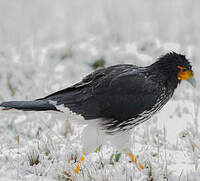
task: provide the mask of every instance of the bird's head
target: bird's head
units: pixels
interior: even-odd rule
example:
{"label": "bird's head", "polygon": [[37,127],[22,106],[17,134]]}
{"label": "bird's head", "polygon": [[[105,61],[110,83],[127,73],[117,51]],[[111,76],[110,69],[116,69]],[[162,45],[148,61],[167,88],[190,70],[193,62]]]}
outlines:
{"label": "bird's head", "polygon": [[180,80],[185,80],[189,82],[191,85],[195,87],[196,86],[196,82],[194,78],[194,74],[192,70],[192,67],[190,63],[186,57],[184,55],[175,53],[176,52],[171,52],[161,56],[158,60],[158,61],[153,64],[152,63],[153,67],[158,67],[160,70],[161,71],[176,82],[180,83],[182,81]]}

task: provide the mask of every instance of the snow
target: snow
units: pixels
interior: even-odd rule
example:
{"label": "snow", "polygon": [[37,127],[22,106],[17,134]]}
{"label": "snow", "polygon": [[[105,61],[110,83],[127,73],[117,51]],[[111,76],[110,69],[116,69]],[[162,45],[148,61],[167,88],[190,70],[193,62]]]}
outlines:
{"label": "snow", "polygon": [[67,87],[81,80],[84,76],[93,71],[91,64],[103,57],[106,61],[106,66],[121,63],[130,63],[145,66],[150,64],[159,56],[171,50],[186,54],[192,63],[197,81],[197,88],[193,89],[187,82],[183,82],[177,89],[174,96],[160,112],[155,117],[143,124],[136,127],[126,139],[121,137],[115,139],[118,143],[118,151],[120,146],[124,141],[137,157],[139,162],[145,166],[145,170],[139,170],[135,164],[131,162],[127,155],[123,151],[119,162],[110,159],[117,150],[112,144],[105,144],[105,137],[103,141],[104,145],[97,152],[89,151],[82,166],[81,172],[77,175],[73,172],[81,155],[84,142],[84,124],[88,123],[80,117],[65,110],[65,113],[45,112],[0,111],[0,180],[27,180],[31,181],[40,180],[44,181],[59,180],[112,180],[137,180],[141,181],[153,178],[153,180],[166,180],[164,176],[170,180],[199,180],[200,172],[199,164],[200,152],[199,107],[200,103],[199,84],[199,33],[200,29],[198,1],[178,0],[161,2],[157,0],[146,1],[128,0],[124,2],[115,0],[103,1],[92,0],[78,1],[62,0],[46,1],[32,1],[21,0],[17,1],[0,1],[0,101],[11,100],[30,100],[42,97],[56,91]]}

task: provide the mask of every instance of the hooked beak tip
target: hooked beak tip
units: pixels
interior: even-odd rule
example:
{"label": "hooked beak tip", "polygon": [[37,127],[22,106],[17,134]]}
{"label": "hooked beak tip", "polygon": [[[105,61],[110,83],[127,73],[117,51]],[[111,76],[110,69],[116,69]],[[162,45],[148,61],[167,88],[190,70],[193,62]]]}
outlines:
{"label": "hooked beak tip", "polygon": [[195,88],[196,88],[196,82],[195,78],[189,78],[187,81]]}

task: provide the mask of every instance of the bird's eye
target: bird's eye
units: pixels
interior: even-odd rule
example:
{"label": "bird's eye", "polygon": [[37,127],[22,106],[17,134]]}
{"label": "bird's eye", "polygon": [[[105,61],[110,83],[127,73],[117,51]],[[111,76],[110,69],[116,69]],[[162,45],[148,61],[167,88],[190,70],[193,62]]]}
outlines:
{"label": "bird's eye", "polygon": [[186,72],[187,70],[188,69],[184,68],[183,67],[182,72]]}
{"label": "bird's eye", "polygon": [[176,66],[179,68],[180,72],[186,72],[188,69],[184,67],[180,66]]}

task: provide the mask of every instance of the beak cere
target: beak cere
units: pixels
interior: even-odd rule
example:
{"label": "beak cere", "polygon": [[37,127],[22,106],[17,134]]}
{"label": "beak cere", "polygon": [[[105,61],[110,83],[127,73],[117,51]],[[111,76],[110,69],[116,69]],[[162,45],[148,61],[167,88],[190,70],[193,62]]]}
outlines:
{"label": "beak cere", "polygon": [[195,80],[193,71],[189,70],[188,70],[184,72],[180,71],[178,74],[178,80],[185,80],[189,82],[193,87],[196,87],[196,80]]}

